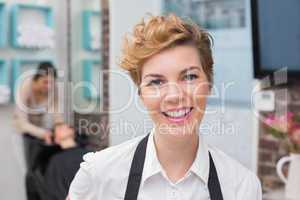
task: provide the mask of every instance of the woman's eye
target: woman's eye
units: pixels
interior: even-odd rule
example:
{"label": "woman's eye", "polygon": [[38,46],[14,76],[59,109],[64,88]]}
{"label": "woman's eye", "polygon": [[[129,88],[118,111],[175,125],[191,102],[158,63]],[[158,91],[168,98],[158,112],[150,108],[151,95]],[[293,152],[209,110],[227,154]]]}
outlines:
{"label": "woman's eye", "polygon": [[163,81],[159,79],[154,79],[156,80],[152,80],[146,85],[151,86],[156,85],[160,85],[164,82]]}
{"label": "woman's eye", "polygon": [[194,74],[188,74],[184,76],[184,80],[189,80],[187,81],[193,80],[198,78],[198,75]]}

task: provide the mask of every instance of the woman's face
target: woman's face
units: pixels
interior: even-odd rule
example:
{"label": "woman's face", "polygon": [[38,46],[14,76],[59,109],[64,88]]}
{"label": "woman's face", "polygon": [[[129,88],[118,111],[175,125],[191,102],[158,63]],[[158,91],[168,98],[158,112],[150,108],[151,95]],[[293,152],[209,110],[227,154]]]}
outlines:
{"label": "woman's face", "polygon": [[44,76],[40,76],[35,82],[36,82],[36,89],[37,87],[39,91],[44,94],[47,94],[53,84],[54,80],[54,78],[50,75],[42,75]]}
{"label": "woman's face", "polygon": [[199,55],[197,49],[191,45],[181,45],[161,52],[148,59],[143,66],[141,74],[140,96],[151,117],[160,133],[179,134],[189,134],[194,133],[199,126],[205,110],[206,104],[206,98],[209,93],[209,84],[206,76],[202,68]]}

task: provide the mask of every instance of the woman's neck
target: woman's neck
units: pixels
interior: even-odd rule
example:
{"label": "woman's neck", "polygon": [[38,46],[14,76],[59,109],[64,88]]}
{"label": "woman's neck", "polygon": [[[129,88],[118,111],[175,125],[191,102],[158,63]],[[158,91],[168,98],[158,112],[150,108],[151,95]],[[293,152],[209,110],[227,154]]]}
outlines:
{"label": "woman's neck", "polygon": [[157,156],[169,179],[173,182],[175,182],[182,178],[185,175],[192,165],[194,161],[196,156],[199,143],[198,136],[196,132],[192,134],[181,135],[163,134],[158,133],[160,132],[155,132],[154,136],[154,140],[157,154]]}

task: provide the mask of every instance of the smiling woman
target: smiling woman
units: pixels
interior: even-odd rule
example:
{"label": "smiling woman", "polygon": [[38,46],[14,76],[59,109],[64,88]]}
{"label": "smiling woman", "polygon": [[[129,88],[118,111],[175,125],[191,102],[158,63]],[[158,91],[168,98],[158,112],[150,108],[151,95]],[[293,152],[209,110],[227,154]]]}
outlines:
{"label": "smiling woman", "polygon": [[260,182],[255,175],[236,161],[217,149],[205,143],[199,132],[199,126],[203,118],[206,106],[206,98],[210,93],[213,77],[213,62],[211,50],[211,42],[209,34],[191,22],[187,22],[174,15],[168,16],[151,16],[147,21],[143,21],[134,28],[132,36],[125,39],[121,66],[127,70],[139,89],[139,95],[154,123],[154,127],[149,135],[140,137],[96,153],[90,153],[84,156],[85,161],[81,166],[70,187],[69,194],[71,200],[92,199],[122,199],[129,200],[172,199],[189,200],[193,199],[232,200],[261,200]]}
{"label": "smiling woman", "polygon": [[209,84],[207,81],[207,77],[203,70],[197,50],[192,44],[186,44],[167,49],[152,57],[144,63],[142,72],[141,73],[142,78],[141,79],[140,96],[145,105],[148,109],[151,117],[157,127],[178,127],[175,129],[164,129],[169,133],[190,134],[195,132],[201,120],[205,109],[206,97],[209,93]]}

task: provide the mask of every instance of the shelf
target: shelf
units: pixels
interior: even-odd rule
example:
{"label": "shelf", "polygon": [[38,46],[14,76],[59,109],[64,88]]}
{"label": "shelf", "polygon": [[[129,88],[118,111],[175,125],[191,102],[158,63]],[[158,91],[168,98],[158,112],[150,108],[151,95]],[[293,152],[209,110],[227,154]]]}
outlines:
{"label": "shelf", "polygon": [[16,4],[12,6],[11,17],[11,43],[14,48],[36,49],[41,48],[39,49],[46,48],[51,48],[54,46],[54,42],[53,38],[54,34],[53,25],[53,11],[51,7],[35,5],[25,4]]}
{"label": "shelf", "polygon": [[9,103],[10,99],[11,91],[9,83],[9,70],[6,62],[5,61],[0,59],[0,105],[1,105]]}
{"label": "shelf", "polygon": [[0,85],[9,85],[9,72],[7,64],[4,60],[0,60]]}
{"label": "shelf", "polygon": [[83,97],[89,100],[98,100],[100,97],[100,91],[102,91],[102,82],[101,65],[101,61],[97,60],[83,60],[82,63],[83,70],[82,71],[82,79],[84,84],[83,87]]}
{"label": "shelf", "polygon": [[101,48],[101,16],[99,11],[83,11],[82,16],[82,32],[83,30],[82,37],[83,35],[82,41],[83,47],[85,50],[92,51],[99,51]]}
{"label": "shelf", "polygon": [[1,2],[0,3],[0,47],[3,47],[5,44],[5,3]]}

